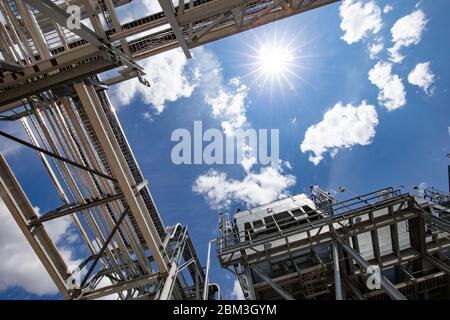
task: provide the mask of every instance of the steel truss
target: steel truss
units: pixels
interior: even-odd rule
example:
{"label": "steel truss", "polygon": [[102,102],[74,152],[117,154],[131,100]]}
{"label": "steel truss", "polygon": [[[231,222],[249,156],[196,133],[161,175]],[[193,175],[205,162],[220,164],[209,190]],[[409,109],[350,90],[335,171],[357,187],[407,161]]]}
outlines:
{"label": "steel truss", "polygon": [[[75,84],[74,96],[56,99],[48,92],[34,101],[29,101],[23,112],[29,116],[19,118],[31,143],[3,133],[1,134],[36,151],[64,204],[49,212],[39,216],[32,211],[32,207],[3,157],[0,162],[2,166],[1,183],[1,196],[60,290],[67,299],[91,299],[116,294],[122,299],[163,299],[180,298],[191,299],[200,297],[204,281],[204,274],[186,228],[179,226],[173,230],[164,228],[144,180],[105,93],[96,91],[90,82]],[[89,254],[76,270],[69,270],[46,231],[45,224],[71,215],[86,245],[86,250]]]}
{"label": "steel truss", "polygon": [[[84,26],[79,30],[70,30],[67,25],[67,16],[61,3],[61,9],[50,0],[24,0],[34,11],[20,1],[10,0],[0,5],[0,11],[6,18],[6,28],[1,30],[4,40],[0,42],[0,51],[5,59],[0,78],[0,113],[15,108],[20,100],[47,90],[51,90],[117,67],[124,66],[120,77],[104,81],[110,85],[137,76],[145,83],[142,77],[144,73],[135,62],[159,53],[179,47],[182,48],[187,57],[191,56],[189,49],[281,19],[339,1],[340,0],[262,0],[258,1],[240,0],[221,0],[183,1],[184,5],[174,8],[170,0],[158,0],[164,11],[121,25],[114,6],[123,5],[124,1],[103,0],[99,1],[79,1],[84,18],[89,18],[95,32]],[[100,23],[102,17],[108,17],[106,30]],[[127,41],[132,36],[137,39]],[[93,8],[92,3],[98,3]],[[171,26],[161,30],[166,25]]]}
{"label": "steel truss", "polygon": [[[239,231],[236,226],[221,222],[223,236],[217,239],[217,255],[222,267],[232,271],[237,277],[247,299],[393,299],[397,300],[412,299],[448,299],[450,294],[450,222],[448,218],[449,208],[405,192],[398,188],[388,188],[342,202],[335,201],[331,207],[334,214],[329,215],[318,209],[308,213],[307,218],[295,221],[292,217],[277,221],[274,225]],[[371,279],[372,268],[380,269],[379,287],[369,288],[367,284]]]}
{"label": "steel truss", "polygon": [[[62,0],[6,0],[0,2],[0,13],[4,21],[0,23],[0,121],[18,121],[23,126],[28,141],[0,130],[0,136],[35,151],[46,170],[60,200],[55,209],[41,216],[36,213],[4,157],[0,156],[0,195],[24,234],[65,299],[95,299],[113,295],[120,299],[198,299],[212,297],[216,292],[220,297],[220,287],[208,283],[186,227],[178,225],[172,228],[165,227],[118,119],[106,93],[108,86],[136,77],[145,85],[144,72],[136,61],[179,47],[190,58],[190,49],[258,26],[332,3],[338,0],[303,0],[275,1],[221,0],[181,1],[180,7],[173,7],[171,0],[159,0],[162,11],[127,23],[121,23],[116,9],[127,5],[130,0],[72,0],[69,4],[80,6],[82,19],[89,19],[92,29],[82,25],[80,29],[71,30],[68,24],[67,2]],[[83,262],[74,270],[69,270],[56,245],[47,232],[47,223],[71,217],[85,246]],[[118,76],[102,81],[97,74],[116,68],[121,68]]]}

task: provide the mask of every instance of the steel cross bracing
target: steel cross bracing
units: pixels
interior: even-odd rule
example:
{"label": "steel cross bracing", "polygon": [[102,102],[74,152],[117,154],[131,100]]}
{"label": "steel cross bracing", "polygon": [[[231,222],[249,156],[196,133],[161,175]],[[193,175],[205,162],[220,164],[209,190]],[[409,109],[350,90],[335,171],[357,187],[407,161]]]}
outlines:
{"label": "steel cross bracing", "polygon": [[[333,203],[334,215],[330,216],[317,208],[302,216],[297,214],[295,208],[289,209],[297,219],[289,215],[284,219],[265,220],[265,225],[257,224],[245,230],[238,230],[239,217],[232,226],[221,224],[222,237],[217,239],[217,253],[221,266],[236,274],[247,299],[368,299],[448,299],[450,284],[450,233],[449,206],[444,207],[439,204],[393,188],[388,188],[342,202]],[[366,284],[371,266],[377,266],[381,270],[380,289],[370,290]],[[276,208],[276,203],[251,210],[252,214]]]}
{"label": "steel cross bracing", "polygon": [[[258,1],[240,0],[219,0],[185,1],[184,7],[174,7],[169,0],[159,0],[165,10],[121,25],[114,7],[127,1],[115,1],[109,0],[95,1],[79,0],[83,13],[91,12],[89,19],[96,29],[103,27],[100,23],[104,16],[111,17],[108,27],[94,32],[86,27],[80,30],[69,30],[65,24],[67,17],[61,0],[61,11],[54,10],[55,5],[49,0],[25,0],[19,1],[9,0],[0,5],[0,11],[6,18],[6,26],[1,29],[4,41],[0,42],[0,46],[5,62],[22,67],[20,71],[12,71],[8,68],[3,68],[0,77],[0,111],[6,111],[16,106],[19,100],[49,89],[53,89],[110,69],[122,66],[127,66],[122,72],[123,77],[108,83],[116,83],[127,79],[131,76],[143,76],[142,72],[135,61],[181,46],[187,56],[190,56],[189,49],[278,20],[332,3],[339,0],[262,0]],[[28,13],[25,2],[36,9]],[[132,35],[134,40],[127,41]],[[92,3],[99,4],[92,8]],[[45,77],[46,81],[39,81]]]}
{"label": "steel cross bracing", "polygon": [[[91,81],[74,85],[75,96],[55,99],[50,93],[39,95],[36,100],[29,100],[25,107],[20,120],[31,143],[26,142],[2,132],[3,136],[23,143],[37,152],[54,185],[59,196],[64,204],[40,217],[30,210],[31,204],[19,186],[3,156],[0,162],[6,170],[2,170],[1,196],[12,213],[19,212],[15,217],[44,265],[66,298],[84,299],[97,298],[117,293],[119,298],[198,298],[204,282],[204,274],[186,227],[166,231],[120,125],[106,94],[94,86]],[[58,253],[46,254],[47,251],[58,252],[51,239],[42,241],[39,231],[47,238],[45,226],[47,222],[56,220],[71,215],[90,254],[76,270],[69,270]],[[98,287],[103,278],[109,279],[110,285]],[[12,196],[20,196],[21,202],[10,200]],[[184,230],[183,237],[179,237],[180,229]],[[18,214],[27,208],[29,213]],[[182,270],[178,268],[188,262]]]}
{"label": "steel cross bracing", "polygon": [[[180,7],[174,7],[170,0],[159,0],[162,11],[127,23],[120,22],[117,10],[126,7],[130,0],[8,0],[0,2],[0,82],[0,121],[19,121],[27,138],[13,136],[0,130],[0,137],[34,150],[47,173],[60,201],[53,210],[41,215],[35,213],[31,204],[4,157],[0,156],[0,195],[32,247],[62,294],[66,299],[94,299],[112,295],[120,299],[202,299],[204,286],[209,286],[186,227],[165,228],[150,192],[106,92],[108,86],[137,76],[146,85],[142,68],[135,62],[180,46],[188,58],[190,49],[258,26],[332,3],[337,0],[242,1],[232,0],[185,0]],[[46,230],[47,223],[70,216],[85,244],[86,257],[77,269],[70,270]],[[69,29],[66,9],[68,4],[81,7],[81,19],[88,19],[93,28]],[[100,80],[98,73],[121,67],[118,77]],[[211,285],[211,292],[219,292],[217,286]]]}

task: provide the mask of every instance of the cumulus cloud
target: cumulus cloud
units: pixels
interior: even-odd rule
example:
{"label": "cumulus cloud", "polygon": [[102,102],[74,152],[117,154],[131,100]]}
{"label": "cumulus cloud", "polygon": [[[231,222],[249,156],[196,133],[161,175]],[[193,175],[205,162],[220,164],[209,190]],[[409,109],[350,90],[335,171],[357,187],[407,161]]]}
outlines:
{"label": "cumulus cloud", "polygon": [[198,47],[193,50],[193,57],[194,69],[200,81],[201,85],[198,89],[203,96],[212,96],[217,95],[218,91],[224,82],[222,70],[223,70],[222,66],[220,61],[213,51],[206,49],[203,47]]}
{"label": "cumulus cloud", "polygon": [[248,94],[248,87],[240,82],[239,78],[234,78],[229,81],[229,87],[221,86],[216,96],[212,97],[208,94],[205,97],[205,102],[211,107],[212,115],[215,119],[220,119],[222,128],[225,134],[232,135],[235,130],[241,127],[246,121],[246,106],[245,101]]}
{"label": "cumulus cloud", "polygon": [[415,85],[423,89],[427,94],[431,94],[432,90],[430,88],[434,82],[435,76],[430,68],[430,62],[426,62],[417,64],[408,77],[408,82],[413,85]]}
{"label": "cumulus cloud", "polygon": [[[39,295],[52,294],[59,293],[53,282],[40,261],[35,254],[25,237],[20,230],[9,211],[4,203],[0,199],[0,258],[0,291],[13,287],[20,287],[31,293]],[[67,244],[72,244],[76,239],[71,229],[73,225],[69,217],[46,223],[46,228],[49,235],[58,247],[69,268],[74,269],[81,261],[73,259],[73,252]]]}
{"label": "cumulus cloud", "polygon": [[384,48],[384,44],[381,41],[371,44],[368,46],[369,56],[372,59],[377,59],[379,54],[381,53]]}
{"label": "cumulus cloud", "polygon": [[[26,133],[22,126],[20,125],[20,121],[9,122],[2,121],[0,124],[0,130],[4,131],[10,134],[23,140],[28,140]],[[6,138],[0,137],[0,152],[5,156],[10,156],[17,155],[23,148],[23,146]]]}
{"label": "cumulus cloud", "polygon": [[340,27],[345,33],[342,39],[349,44],[356,43],[365,38],[371,33],[376,34],[381,30],[382,26],[381,9],[372,1],[368,2],[366,1],[344,0],[339,10],[342,21]]}
{"label": "cumulus cloud", "polygon": [[227,209],[233,202],[244,203],[248,207],[260,205],[274,201],[285,197],[289,195],[287,189],[296,184],[296,179],[293,175],[287,174],[283,174],[283,168],[263,167],[259,173],[251,172],[247,172],[243,180],[237,180],[228,178],[227,174],[223,172],[219,172],[215,170],[211,170],[197,178],[193,186],[193,191],[204,196],[209,205],[213,209]]}
{"label": "cumulus cloud", "polygon": [[155,113],[162,113],[167,102],[172,102],[184,97],[185,98],[190,97],[198,82],[198,74],[191,68],[189,68],[188,63],[181,49],[175,49],[149,58],[139,63],[144,69],[146,73],[145,79],[151,84],[149,88],[140,83],[138,79],[132,79],[121,83],[112,88],[111,91],[113,100],[117,105],[122,106],[128,105],[137,97],[147,104],[154,108]]}
{"label": "cumulus cloud", "polygon": [[387,6],[386,4],[383,10],[383,13],[386,14],[390,12],[394,9],[392,5],[387,4]]}
{"label": "cumulus cloud", "polygon": [[404,60],[404,56],[400,54],[400,50],[404,47],[408,47],[412,45],[417,45],[421,40],[423,31],[427,23],[427,19],[425,13],[419,9],[406,16],[399,19],[394,25],[391,30],[392,38],[394,45],[392,48],[388,49],[390,56],[391,61],[398,63],[402,62]]}
{"label": "cumulus cloud", "polygon": [[231,293],[230,294],[232,300],[243,300],[245,299],[244,294],[240,285],[239,281],[236,279],[234,282],[233,288]]}
{"label": "cumulus cloud", "polygon": [[406,105],[406,94],[404,86],[401,78],[397,75],[392,73],[392,63],[382,62],[378,62],[369,72],[369,80],[376,86],[380,89],[380,94],[379,92],[378,99],[379,103],[385,107],[389,111],[393,111],[398,109]]}
{"label": "cumulus cloud", "polygon": [[351,104],[345,106],[339,102],[331,109],[326,112],[322,121],[308,128],[303,142],[300,147],[302,152],[305,153],[309,151],[313,153],[308,159],[317,166],[323,159],[324,153],[329,152],[333,158],[340,149],[349,149],[355,145],[368,145],[372,143],[372,140],[376,133],[375,129],[378,124],[378,116],[375,107],[363,101],[358,107]]}
{"label": "cumulus cloud", "polygon": [[256,157],[252,156],[249,156],[244,150],[244,156],[240,163],[243,168],[245,171],[246,172],[250,172],[250,171],[252,168],[257,162],[257,161]]}

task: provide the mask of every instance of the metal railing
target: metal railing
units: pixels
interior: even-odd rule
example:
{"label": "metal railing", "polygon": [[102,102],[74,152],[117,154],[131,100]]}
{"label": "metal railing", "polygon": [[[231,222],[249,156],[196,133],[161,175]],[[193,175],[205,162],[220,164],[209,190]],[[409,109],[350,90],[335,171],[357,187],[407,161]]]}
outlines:
{"label": "metal railing", "polygon": [[340,212],[332,216],[325,215],[320,209],[312,210],[314,214],[309,213],[297,221],[291,217],[277,220],[275,224],[265,225],[265,229],[259,230],[250,229],[246,230],[238,230],[235,224],[233,228],[234,232],[217,238],[217,255],[221,255],[237,251],[245,247],[252,247],[269,242],[287,238],[292,236],[315,228],[319,229],[334,223],[342,224],[342,220],[351,219],[378,210],[382,209],[394,204],[415,199],[408,193],[402,193],[399,188],[390,187],[373,192],[340,202],[336,204]]}

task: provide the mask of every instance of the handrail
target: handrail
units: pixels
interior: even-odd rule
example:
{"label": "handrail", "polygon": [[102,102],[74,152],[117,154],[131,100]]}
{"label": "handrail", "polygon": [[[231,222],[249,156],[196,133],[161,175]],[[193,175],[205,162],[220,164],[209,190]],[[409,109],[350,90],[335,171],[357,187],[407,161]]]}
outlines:
{"label": "handrail", "polygon": [[[378,210],[387,206],[394,200],[397,202],[401,199],[408,200],[411,196],[408,194],[403,194],[394,198],[390,198],[385,201],[377,203],[376,205],[368,205],[364,207],[360,207],[352,211],[343,213],[343,214],[331,216],[326,216],[319,212],[316,216],[321,215],[321,221],[314,221],[318,224],[314,227],[319,227],[326,224],[335,223],[343,219],[349,219],[351,215],[362,215],[374,210]],[[241,231],[236,231],[232,234],[219,237],[216,239],[221,245],[219,250],[224,248],[228,249],[232,249],[233,247],[237,247],[243,243],[241,239],[245,238],[246,233],[250,230],[243,230]],[[275,233],[279,229],[275,226],[272,226],[263,230],[255,232],[252,232],[252,241],[258,240],[258,241],[264,238],[269,238],[272,236],[267,233]],[[298,232],[310,228],[312,224],[305,224],[303,225],[297,225],[288,229],[284,230],[284,232]],[[285,223],[278,223],[281,228],[290,224],[297,224],[300,222],[290,220]],[[231,245],[226,245],[229,243],[234,243]],[[280,221],[287,220],[285,219],[280,219]],[[311,216],[307,218],[311,219]],[[290,217],[286,219],[292,219]]]}

